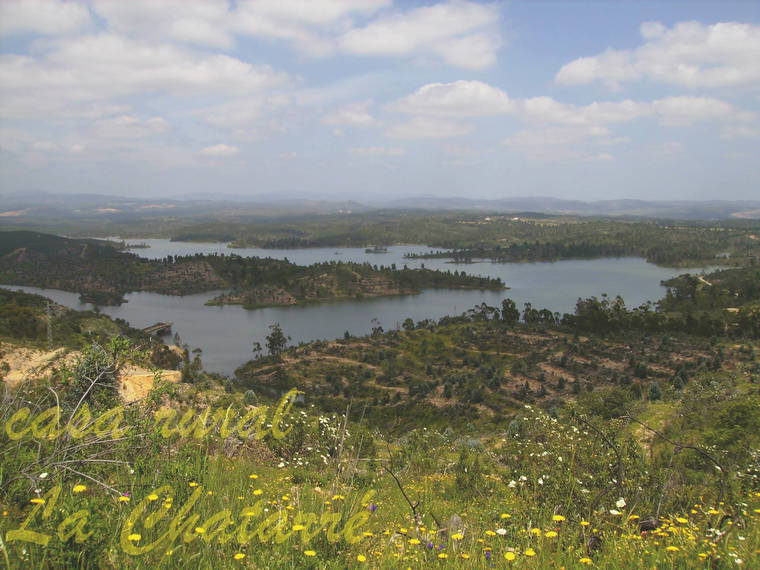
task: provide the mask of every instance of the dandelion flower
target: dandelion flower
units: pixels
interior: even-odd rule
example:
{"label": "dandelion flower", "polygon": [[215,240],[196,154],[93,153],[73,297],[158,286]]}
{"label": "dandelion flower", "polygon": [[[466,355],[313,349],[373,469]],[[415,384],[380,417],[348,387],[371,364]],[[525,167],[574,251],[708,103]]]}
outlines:
{"label": "dandelion flower", "polygon": [[534,549],[532,548],[527,548],[524,552],[525,556],[531,557],[536,555],[536,553]]}
{"label": "dandelion flower", "polygon": [[82,484],[78,484],[73,487],[72,490],[75,493],[79,493],[83,492],[87,490],[86,486]]}
{"label": "dandelion flower", "polygon": [[671,552],[675,552],[680,550],[679,547],[670,545],[672,546],[666,546],[666,550]]}
{"label": "dandelion flower", "polygon": [[586,557],[579,559],[579,563],[588,565],[592,564],[592,559],[587,557]]}
{"label": "dandelion flower", "polygon": [[506,519],[511,518],[511,514],[506,513],[502,513],[500,516],[501,519]]}
{"label": "dandelion flower", "polygon": [[548,531],[543,535],[548,538],[553,538],[559,535],[558,534],[558,533],[554,531]]}
{"label": "dandelion flower", "polygon": [[560,515],[553,515],[552,520],[556,522],[562,522],[566,520],[566,519],[564,516]]}
{"label": "dandelion flower", "polygon": [[313,557],[317,555],[316,551],[312,550],[306,550],[305,552],[304,550],[304,555],[308,557]]}
{"label": "dandelion flower", "polygon": [[237,553],[232,557],[236,560],[241,560],[247,556],[243,553]]}
{"label": "dandelion flower", "polygon": [[516,559],[516,554],[513,552],[509,551],[504,554],[504,558],[508,561],[512,561]]}
{"label": "dandelion flower", "polygon": [[365,555],[361,554],[358,554],[356,558],[358,562],[362,563],[366,562],[367,559]]}
{"label": "dandelion flower", "polygon": [[456,534],[452,534],[451,539],[457,541],[461,540],[464,538],[463,534],[459,533],[454,533]]}
{"label": "dandelion flower", "polygon": [[686,524],[688,523],[688,519],[682,517],[678,517],[677,516],[676,521],[682,524]]}
{"label": "dandelion flower", "polygon": [[409,543],[413,545],[417,545],[421,543],[421,542],[419,539],[413,538],[409,540]]}
{"label": "dandelion flower", "polygon": [[461,553],[460,556],[462,559],[466,559],[465,560],[470,558],[470,555],[467,553]]}
{"label": "dandelion flower", "polygon": [[253,491],[253,494],[258,496],[259,495],[263,494],[263,491],[261,489],[257,489]]}
{"label": "dandelion flower", "polygon": [[582,521],[581,520],[580,525],[585,527],[586,526],[590,526],[590,522],[586,521]]}
{"label": "dandelion flower", "polygon": [[189,486],[192,487],[196,487],[200,485],[196,482],[192,481],[193,482],[189,482]]}
{"label": "dandelion flower", "polygon": [[438,556],[439,559],[444,559],[448,558],[448,554],[444,553],[439,553]]}
{"label": "dandelion flower", "polygon": [[197,527],[194,529],[196,534],[203,534],[206,532],[205,528],[201,527]]}
{"label": "dandelion flower", "polygon": [[258,475],[256,474],[250,474],[249,477],[249,479],[257,479],[258,477]]}
{"label": "dandelion flower", "polygon": [[128,502],[131,500],[129,496],[125,495],[121,495],[123,496],[118,497],[117,501],[120,502]]}
{"label": "dandelion flower", "polygon": [[146,498],[150,501],[154,501],[158,500],[158,495],[154,494],[151,494]]}
{"label": "dandelion flower", "polygon": [[141,540],[141,535],[139,534],[133,533],[128,536],[128,540],[131,541],[135,542]]}
{"label": "dandelion flower", "polygon": [[45,504],[45,500],[41,498],[32,498],[30,502],[34,504]]}

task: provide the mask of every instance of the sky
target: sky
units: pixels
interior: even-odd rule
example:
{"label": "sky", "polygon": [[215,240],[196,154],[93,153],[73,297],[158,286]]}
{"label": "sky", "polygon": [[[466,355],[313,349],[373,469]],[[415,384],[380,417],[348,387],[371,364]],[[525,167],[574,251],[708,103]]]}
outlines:
{"label": "sky", "polygon": [[0,0],[0,193],[85,192],[148,198],[227,195],[341,199],[372,201],[418,196],[489,198],[544,196],[578,199],[760,199],[760,1],[668,1],[271,0]]}

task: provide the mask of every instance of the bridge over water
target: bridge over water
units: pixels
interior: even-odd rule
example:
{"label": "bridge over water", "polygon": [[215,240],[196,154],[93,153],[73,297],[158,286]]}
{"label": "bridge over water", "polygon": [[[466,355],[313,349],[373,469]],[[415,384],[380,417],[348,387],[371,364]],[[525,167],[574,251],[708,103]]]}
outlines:
{"label": "bridge over water", "polygon": [[143,328],[142,331],[148,334],[155,335],[163,335],[171,333],[172,322],[160,322],[155,324],[148,327]]}

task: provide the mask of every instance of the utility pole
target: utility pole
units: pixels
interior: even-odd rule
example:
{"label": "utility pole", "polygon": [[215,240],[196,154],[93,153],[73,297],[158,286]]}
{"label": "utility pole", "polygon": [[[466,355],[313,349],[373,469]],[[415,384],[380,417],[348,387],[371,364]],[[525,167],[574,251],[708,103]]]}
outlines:
{"label": "utility pole", "polygon": [[52,339],[53,341],[52,332],[52,321],[50,301],[48,300],[46,304],[46,310],[47,332],[47,340],[48,350],[52,350]]}

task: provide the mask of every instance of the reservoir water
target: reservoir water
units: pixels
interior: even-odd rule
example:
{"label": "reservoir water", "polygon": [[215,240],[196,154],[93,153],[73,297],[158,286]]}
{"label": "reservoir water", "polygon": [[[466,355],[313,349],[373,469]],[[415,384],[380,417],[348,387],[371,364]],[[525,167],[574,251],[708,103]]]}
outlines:
{"label": "reservoir water", "polygon": [[[554,312],[572,312],[578,298],[607,294],[611,297],[621,294],[630,308],[649,300],[656,301],[665,293],[660,281],[682,273],[698,271],[702,269],[676,269],[659,267],[631,257],[534,263],[499,263],[483,262],[456,266],[442,259],[408,260],[403,257],[405,253],[427,251],[424,246],[393,246],[384,254],[366,253],[364,248],[334,248],[271,250],[254,248],[228,249],[225,244],[174,242],[163,239],[139,239],[134,241],[149,244],[150,248],[133,250],[140,256],[151,258],[199,253],[234,253],[239,255],[284,258],[298,264],[309,264],[324,261],[356,261],[388,266],[395,263],[398,268],[424,266],[431,269],[460,270],[476,275],[500,277],[510,289],[501,291],[427,290],[418,295],[339,301],[310,305],[246,310],[239,306],[204,306],[205,302],[218,294],[211,292],[180,297],[141,292],[126,295],[127,303],[117,307],[101,307],[102,312],[127,321],[134,327],[142,328],[159,321],[174,322],[173,331],[179,333],[183,343],[203,349],[202,359],[207,370],[231,375],[238,366],[252,358],[251,346],[255,340],[263,345],[271,324],[278,322],[295,343],[341,337],[347,331],[355,336],[369,333],[375,320],[387,330],[397,328],[408,316],[416,321],[461,313],[483,302],[497,307],[505,297],[512,298],[521,310],[527,301],[537,308],[546,308]],[[29,287],[6,286],[44,295],[63,305],[80,310],[93,307],[81,302],[75,293]]]}

